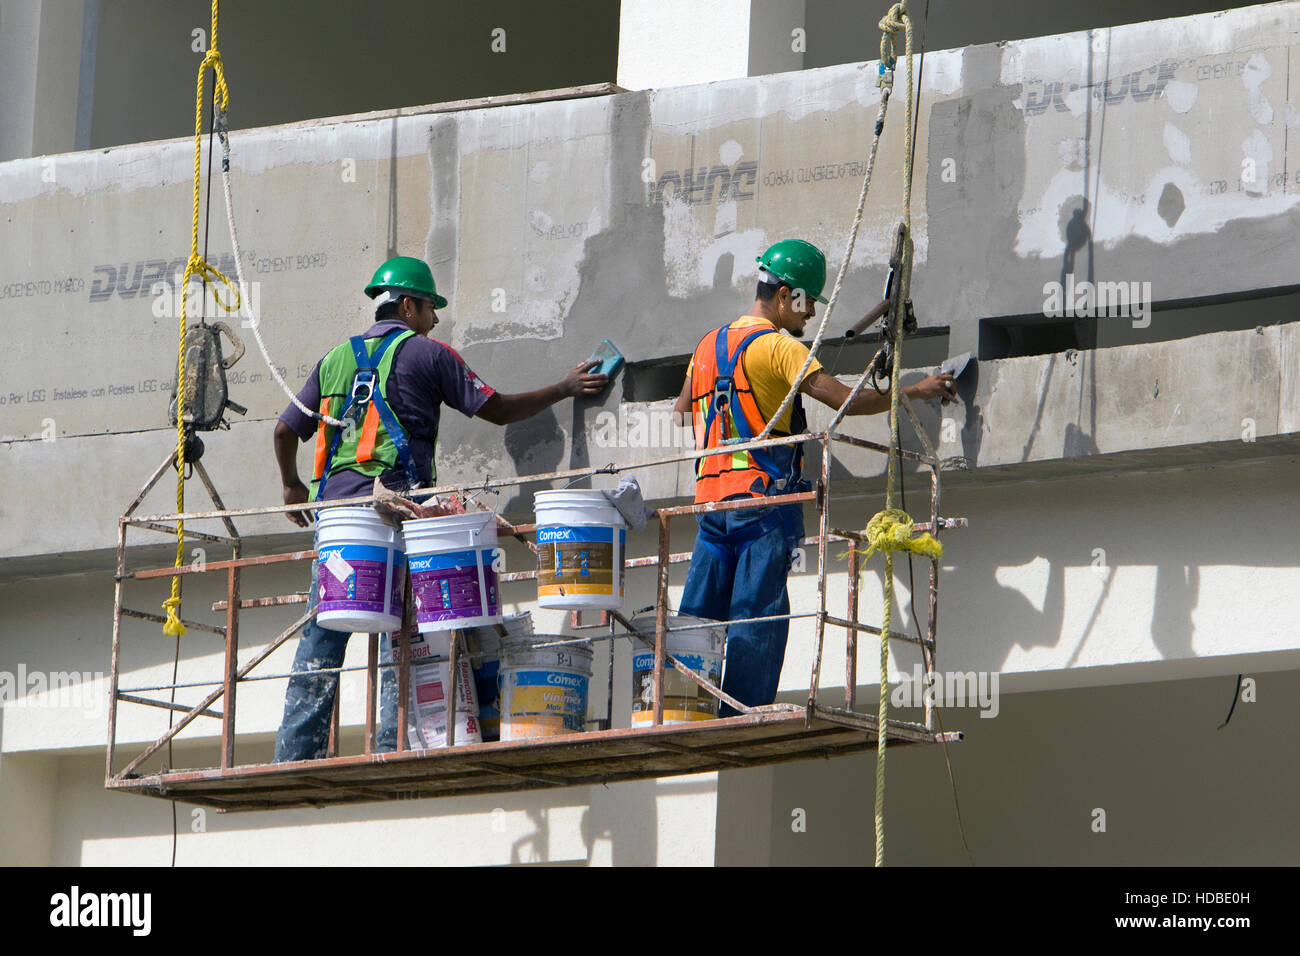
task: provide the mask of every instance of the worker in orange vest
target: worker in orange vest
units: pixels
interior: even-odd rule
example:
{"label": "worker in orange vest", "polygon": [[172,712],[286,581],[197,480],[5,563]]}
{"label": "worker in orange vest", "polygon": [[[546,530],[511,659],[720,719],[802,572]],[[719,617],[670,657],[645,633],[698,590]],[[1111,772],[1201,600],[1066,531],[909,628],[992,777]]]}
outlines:
{"label": "worker in orange vest", "polygon": [[[800,383],[795,381],[809,353],[798,340],[822,298],[827,269],[822,251],[802,239],[785,239],[774,244],[760,257],[756,299],[749,314],[705,335],[695,350],[674,412],[691,415],[697,450],[748,440],[760,434],[792,386],[835,410],[843,406],[851,391],[814,360]],[[790,607],[786,582],[795,549],[805,530],[799,503],[697,515],[699,528],[680,608],[681,613],[722,621],[788,615]],[[788,445],[752,451],[708,456],[697,460],[696,503],[798,493],[811,487],[802,477],[802,445]],[[788,619],[729,625],[722,690],[747,706],[769,705],[775,699],[788,636]],[[953,377],[947,373],[931,376],[903,390],[912,399],[953,398]],[[772,436],[794,435],[807,430],[801,395],[774,426]],[[877,414],[889,409],[889,392],[860,391],[847,414]],[[724,703],[718,716],[734,716],[736,711]]]}

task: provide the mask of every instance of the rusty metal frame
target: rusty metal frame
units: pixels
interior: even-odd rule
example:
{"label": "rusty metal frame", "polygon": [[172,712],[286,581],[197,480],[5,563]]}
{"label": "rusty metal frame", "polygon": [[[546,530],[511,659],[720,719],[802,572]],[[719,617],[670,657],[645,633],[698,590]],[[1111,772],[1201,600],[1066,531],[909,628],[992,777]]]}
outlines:
{"label": "rusty metal frame", "polygon": [[[135,511],[172,462],[170,457],[157,468],[119,519],[116,569],[106,787],[137,790],[138,769],[199,715],[222,721],[220,773],[237,777],[240,767],[235,760],[237,688],[253,670],[310,619],[306,613],[243,667],[237,664],[241,610],[305,603],[306,595],[295,594],[250,599],[241,597],[244,572],[271,564],[314,559],[314,549],[250,557],[241,556],[242,541],[233,519],[373,501],[372,497],[300,505],[227,509],[201,462],[194,467],[216,507],[215,511],[137,516]],[[766,619],[815,618],[815,646],[806,707],[774,705],[799,712],[809,735],[828,721],[872,735],[875,717],[856,712],[857,632],[880,635],[880,629],[858,620],[862,533],[830,526],[830,459],[834,441],[888,455],[889,447],[837,432],[842,413],[824,431],[685,453],[622,466],[577,469],[420,490],[422,494],[466,493],[541,481],[584,478],[680,463],[720,453],[814,441],[821,445],[820,480],[815,491],[753,499],[658,508],[658,546],[656,555],[625,560],[624,568],[657,568],[655,634],[641,633],[617,611],[602,618],[610,633],[588,639],[609,640],[630,635],[655,649],[653,722],[649,728],[597,730],[583,737],[663,732],[663,669],[673,667],[708,693],[752,719],[769,709],[745,707],[667,653],[669,567],[690,560],[690,552],[671,553],[669,528],[673,519],[706,513],[777,505],[817,503],[818,533],[802,540],[817,545],[817,611],[772,616]],[[119,689],[123,617],[161,622],[161,616],[124,607],[122,594],[128,581],[160,579],[212,571],[226,571],[227,599],[212,603],[212,611],[225,611],[225,626],[186,621],[188,626],[226,639],[223,673],[215,688],[193,707],[139,697]],[[127,528],[173,535],[180,521],[221,520],[227,536],[185,530],[190,538],[231,546],[231,558],[193,566],[127,570]],[[183,713],[179,721],[118,771],[114,771],[118,702],[158,707]],[[407,739],[406,712],[410,675],[409,640],[417,630],[408,575],[402,626],[391,636],[399,683],[397,756],[415,757]],[[818,703],[826,626],[841,628],[846,634],[844,708],[828,707]],[[940,461],[926,435],[923,452],[902,451],[902,457],[930,469],[930,518],[915,528],[937,535],[941,529],[964,526],[964,519],[940,518]],[[934,679],[937,630],[938,560],[930,561],[928,619],[923,638],[891,631],[889,638],[921,646],[926,681]],[[845,618],[827,612],[828,543],[848,541],[848,599]],[[364,756],[378,761],[385,755],[374,754],[379,672],[377,635],[369,635],[366,671],[367,691]],[[535,771],[521,773],[479,760],[473,771],[493,774],[502,789],[571,785],[571,779]],[[960,738],[960,734],[937,733],[932,695],[926,695],[924,725],[890,721],[889,736],[907,744]],[[351,766],[356,758],[338,755],[339,716],[337,695],[328,758],[288,765],[294,767]],[[523,535],[536,529],[534,525],[512,525],[498,515],[499,530],[536,549]],[[737,750],[717,755],[721,766],[748,766],[771,759],[747,758]],[[700,754],[700,748],[656,738],[659,751]],[[382,799],[385,793],[354,785],[343,787],[354,799]],[[459,632],[453,632],[449,654],[452,675],[462,652]],[[490,745],[492,750],[538,747],[543,741],[529,740]],[[536,570],[501,574],[502,582],[536,579]],[[194,772],[167,770],[158,779],[183,776]],[[909,402],[904,407],[919,433],[920,425]],[[453,675],[450,692],[452,713],[458,681]],[[454,719],[448,729],[448,748],[454,745]],[[210,706],[223,697],[220,712]],[[157,689],[188,686],[174,683]],[[615,621],[626,630],[616,634]]]}

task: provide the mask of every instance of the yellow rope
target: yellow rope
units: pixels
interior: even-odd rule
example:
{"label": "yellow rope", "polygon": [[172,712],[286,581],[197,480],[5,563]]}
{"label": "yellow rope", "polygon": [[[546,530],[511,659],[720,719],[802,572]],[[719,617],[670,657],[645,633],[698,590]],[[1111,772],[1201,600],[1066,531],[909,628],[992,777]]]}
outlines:
{"label": "yellow rope", "polygon": [[[176,509],[178,514],[184,513],[185,455],[186,363],[185,348],[187,314],[188,284],[192,276],[199,275],[206,280],[219,281],[235,291],[235,304],[233,308],[214,293],[218,303],[225,310],[232,311],[239,308],[239,293],[227,277],[204,260],[198,253],[199,202],[200,198],[203,96],[206,70],[211,67],[214,73],[214,91],[223,112],[228,108],[229,95],[217,42],[219,0],[211,0],[211,43],[198,69],[195,106],[195,140],[190,253],[182,281],[176,384],[177,401],[176,412],[177,443],[175,460],[177,471]],[[162,630],[166,636],[179,637],[187,632],[179,616],[181,602],[179,574],[171,578],[171,596],[161,604],[167,616]],[[184,565],[184,520],[177,518],[175,569]]]}
{"label": "yellow rope", "polygon": [[[890,412],[891,450],[888,461],[886,507],[868,522],[867,533],[870,544],[866,557],[880,550],[884,555],[884,607],[881,633],[877,755],[875,781],[875,866],[883,866],[885,859],[884,813],[885,763],[888,717],[889,638],[894,599],[893,580],[893,555],[896,550],[904,549],[927,554],[942,553],[938,541],[928,534],[912,539],[913,520],[894,505],[897,466],[894,452],[899,446],[899,401],[903,316],[895,315],[893,323],[893,357],[890,392]],[[904,205],[903,216],[906,232],[900,269],[898,303],[906,302],[911,277],[910,234],[910,216],[913,151],[912,140],[913,121],[912,22],[907,10],[907,0],[898,0],[878,23],[882,31],[881,64],[884,69],[892,70],[897,62],[898,38],[902,34],[907,76],[904,166]]]}
{"label": "yellow rope", "polygon": [[899,509],[886,509],[876,514],[869,522],[866,530],[869,546],[863,557],[864,562],[875,553],[905,550],[933,559],[942,557],[942,544],[927,532],[914,539],[914,520],[905,512]]}

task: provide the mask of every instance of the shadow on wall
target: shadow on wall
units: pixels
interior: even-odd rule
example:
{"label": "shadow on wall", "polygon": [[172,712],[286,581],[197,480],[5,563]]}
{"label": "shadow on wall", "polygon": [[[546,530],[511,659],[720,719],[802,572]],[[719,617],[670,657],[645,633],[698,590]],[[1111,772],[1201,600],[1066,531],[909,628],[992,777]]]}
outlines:
{"label": "shadow on wall", "polygon": [[[963,608],[964,623],[980,632],[982,641],[993,642],[996,658],[1004,661],[1014,648],[1071,646],[1066,666],[1077,665],[1121,573],[1152,569],[1149,586],[1128,578],[1122,600],[1133,605],[1135,616],[1128,624],[1113,616],[1109,628],[1113,637],[1128,642],[1147,633],[1160,659],[1194,658],[1195,612],[1201,600],[1202,567],[1285,568],[1294,566],[1275,517],[1290,508],[1289,478],[1281,467],[1240,466],[1249,469],[1256,498],[1249,510],[1222,509],[1202,473],[1186,472],[1096,477],[1032,486],[1049,501],[1023,508],[1024,490],[992,489],[968,494],[957,488],[945,497],[945,511],[970,515],[972,528],[947,537],[953,544],[944,560],[955,565],[941,594],[945,607]],[[1023,574],[1018,581],[998,582],[998,569],[1022,568],[1034,561],[1046,565],[1042,587]],[[1062,616],[1066,574],[1070,574],[1070,618]],[[1196,514],[1196,521],[1169,520],[1174,502],[1179,512]],[[998,529],[975,519],[982,512],[1005,527]],[[1230,480],[1244,481],[1245,470]]]}
{"label": "shadow on wall", "polygon": [[[976,865],[1123,866],[1294,865],[1299,853],[1294,825],[1294,795],[1300,787],[1300,772],[1294,760],[1277,761],[1271,729],[1288,723],[1300,685],[1300,670],[1257,673],[1258,701],[1239,704],[1230,726],[1217,732],[1232,695],[1232,679],[1223,677],[1004,695],[998,718],[985,720],[968,710],[943,713],[946,727],[966,731],[966,740],[949,747],[964,826]],[[771,831],[771,865],[870,865],[874,847],[872,808],[874,756],[862,755],[776,766],[768,792],[720,787],[719,813],[761,812]],[[937,747],[909,747],[892,750],[886,764],[886,855],[889,864],[966,866],[942,750]],[[797,829],[790,824],[793,809],[802,809],[807,825]]]}
{"label": "shadow on wall", "polygon": [[[265,865],[304,864],[434,863],[468,865],[568,863],[584,861],[595,862],[644,866],[657,864],[659,833],[657,800],[664,795],[656,779],[561,790],[487,794],[459,798],[403,800],[322,808],[226,814],[178,802],[179,834],[177,865],[186,866],[237,862]],[[104,860],[85,854],[93,843],[102,854],[104,841],[122,841],[121,857],[164,866],[169,861],[172,808],[166,800],[107,792],[102,785],[102,754],[59,758],[57,805],[51,818],[54,843],[44,864],[83,865]],[[436,836],[450,825],[480,835],[453,859],[437,849]],[[374,836],[358,848],[356,825],[374,825]],[[407,834],[410,843],[396,848],[387,839],[393,833]],[[305,826],[322,835],[301,844]],[[495,824],[502,815],[509,821],[509,834]],[[144,850],[135,842],[143,837],[154,841]],[[687,786],[686,793],[705,792],[701,786]],[[332,824],[339,824],[337,836],[328,835]],[[178,747],[179,764],[189,765]],[[608,855],[597,846],[608,840]],[[683,788],[674,785],[670,795],[677,796]],[[237,850],[226,840],[237,837]],[[423,861],[413,856],[426,851]]]}
{"label": "shadow on wall", "polygon": [[[939,656],[944,671],[1027,666],[1030,652],[1039,667],[1054,670],[1112,662],[1107,647],[1127,648],[1125,653],[1160,661],[1198,658],[1196,638],[1207,634],[1208,618],[1225,600],[1222,584],[1203,590],[1221,572],[1240,576],[1252,567],[1267,573],[1295,566],[1276,516],[1292,506],[1286,465],[1246,466],[1255,497],[1249,510],[1221,508],[1203,473],[1187,472],[1104,476],[985,488],[945,487],[942,513],[968,516],[971,527],[944,535],[945,551],[940,587]],[[795,612],[814,609],[815,557],[802,574]],[[864,567],[863,594],[879,597],[882,564],[875,557]],[[918,612],[925,621],[926,562],[914,561]],[[824,654],[837,657],[843,648],[842,631],[828,629]],[[910,673],[909,648],[895,647],[898,665]],[[909,581],[906,566],[895,571],[901,600]],[[792,628],[792,645],[811,640],[811,630]],[[780,699],[800,702],[805,692],[785,692]],[[858,673],[863,684],[873,680],[874,667]],[[843,526],[849,520],[832,513],[832,525]],[[877,505],[872,502],[856,511],[864,517]],[[907,629],[911,630],[910,609],[904,606]],[[1241,470],[1232,482],[1243,482],[1248,474]],[[1196,520],[1170,519],[1190,513]]]}
{"label": "shadow on wall", "polygon": [[[548,408],[532,418],[505,426],[504,445],[518,475],[544,474],[558,470],[563,458],[566,436],[560,427],[554,408]],[[537,481],[521,484],[497,511],[516,520],[522,517],[530,520],[534,510],[533,496],[538,491],[551,489],[551,481]]]}
{"label": "shadow on wall", "polygon": [[582,818],[581,826],[582,838],[587,850],[587,862],[592,863],[596,841],[607,837],[611,845],[611,864],[615,866],[651,866],[657,863],[658,829],[656,794],[657,780],[626,782],[614,788],[604,786],[590,786],[590,803]]}

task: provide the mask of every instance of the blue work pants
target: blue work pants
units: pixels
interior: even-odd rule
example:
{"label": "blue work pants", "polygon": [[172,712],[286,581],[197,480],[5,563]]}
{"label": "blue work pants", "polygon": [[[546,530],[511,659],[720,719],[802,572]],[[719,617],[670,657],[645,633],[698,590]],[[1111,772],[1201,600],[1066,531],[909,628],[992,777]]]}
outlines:
{"label": "blue work pants", "polygon": [[[295,675],[289,679],[282,722],[277,734],[274,762],[281,762],[324,758],[327,754],[329,733],[339,675],[335,673],[319,674],[314,671],[342,666],[350,633],[327,629],[319,625],[313,616],[302,630],[292,669]],[[377,752],[390,752],[396,749],[397,682],[394,668],[380,666],[380,720],[376,743]],[[313,561],[308,611],[313,613],[319,601],[319,562]],[[393,659],[389,634],[382,634],[380,644],[380,665],[391,664]]]}
{"label": "blue work pants", "polygon": [[[698,514],[699,528],[679,612],[720,621],[788,614],[790,609],[786,581],[795,548],[804,532],[802,506],[796,504]],[[722,690],[745,705],[756,706],[773,703],[777,691],[789,630],[788,619],[728,626]],[[720,705],[719,717],[735,716],[737,712],[725,703]]]}

